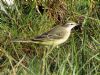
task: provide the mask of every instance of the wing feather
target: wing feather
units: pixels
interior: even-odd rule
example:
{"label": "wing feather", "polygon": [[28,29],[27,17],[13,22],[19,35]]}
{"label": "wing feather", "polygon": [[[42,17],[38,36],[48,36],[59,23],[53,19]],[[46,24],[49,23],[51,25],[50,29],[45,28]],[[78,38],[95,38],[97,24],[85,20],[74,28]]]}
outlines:
{"label": "wing feather", "polygon": [[47,32],[42,34],[43,35],[38,36],[31,40],[34,41],[44,41],[49,40],[47,41],[51,40],[60,39],[64,37],[65,33],[65,32],[62,28],[61,30],[61,26],[57,27],[56,27]]}

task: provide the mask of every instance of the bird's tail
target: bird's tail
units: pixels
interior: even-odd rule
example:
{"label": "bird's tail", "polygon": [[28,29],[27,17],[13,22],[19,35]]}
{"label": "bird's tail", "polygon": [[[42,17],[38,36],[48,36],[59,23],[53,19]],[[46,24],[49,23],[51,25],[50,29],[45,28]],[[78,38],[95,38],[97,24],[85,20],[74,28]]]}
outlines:
{"label": "bird's tail", "polygon": [[36,41],[30,41],[32,40],[26,41],[19,40],[15,40],[11,42],[20,43],[40,43]]}

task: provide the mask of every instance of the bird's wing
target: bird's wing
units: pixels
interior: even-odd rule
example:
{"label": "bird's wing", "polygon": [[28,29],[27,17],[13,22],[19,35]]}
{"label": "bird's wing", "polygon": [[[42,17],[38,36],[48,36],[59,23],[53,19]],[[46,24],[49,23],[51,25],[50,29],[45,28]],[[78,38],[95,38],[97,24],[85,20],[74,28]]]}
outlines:
{"label": "bird's wing", "polygon": [[31,40],[36,41],[41,41],[52,40],[59,39],[63,38],[63,37],[65,33],[66,32],[60,29],[59,28],[58,26],[57,28],[55,28],[47,32],[42,34],[43,35],[38,36]]}

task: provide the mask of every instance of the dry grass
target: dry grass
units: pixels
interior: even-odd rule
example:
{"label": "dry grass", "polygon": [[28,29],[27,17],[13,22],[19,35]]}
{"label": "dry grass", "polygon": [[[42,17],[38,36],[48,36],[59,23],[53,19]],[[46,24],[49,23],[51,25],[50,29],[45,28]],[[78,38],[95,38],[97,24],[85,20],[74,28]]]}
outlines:
{"label": "dry grass", "polygon": [[[11,6],[3,5],[7,13],[1,10],[0,13],[1,18],[0,19],[0,75],[51,75],[99,75],[100,73],[100,34],[100,8],[100,4],[99,0],[94,1],[94,0],[44,0],[25,1],[23,0],[21,1],[17,0],[19,1],[15,1],[15,4]],[[68,20],[72,20],[79,23],[81,25],[73,29],[73,30],[71,35],[68,41],[57,48],[56,48],[51,51],[51,47],[49,48],[44,47],[44,46],[32,44],[30,43],[14,43],[10,41],[18,39],[21,40],[28,40],[42,33],[47,31],[53,27],[54,25],[63,24]]]}

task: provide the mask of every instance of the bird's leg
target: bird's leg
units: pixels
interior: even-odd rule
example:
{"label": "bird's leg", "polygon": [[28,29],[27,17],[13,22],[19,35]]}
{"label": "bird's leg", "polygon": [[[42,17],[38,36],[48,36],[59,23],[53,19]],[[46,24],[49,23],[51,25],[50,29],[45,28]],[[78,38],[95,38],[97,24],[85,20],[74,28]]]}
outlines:
{"label": "bird's leg", "polygon": [[42,75],[46,75],[46,64],[47,64],[45,56],[46,56],[46,49],[45,49],[43,54],[42,65]]}
{"label": "bird's leg", "polygon": [[50,45],[48,49],[45,57],[49,57],[48,56],[52,51],[54,49],[55,45],[52,45],[51,47]]}
{"label": "bird's leg", "polygon": [[46,67],[47,63],[47,59],[49,54],[51,53],[55,46],[54,45],[52,46],[48,46],[47,49],[44,50],[44,52],[42,62],[42,75],[47,75],[46,72],[47,68],[46,70],[47,66]]}

